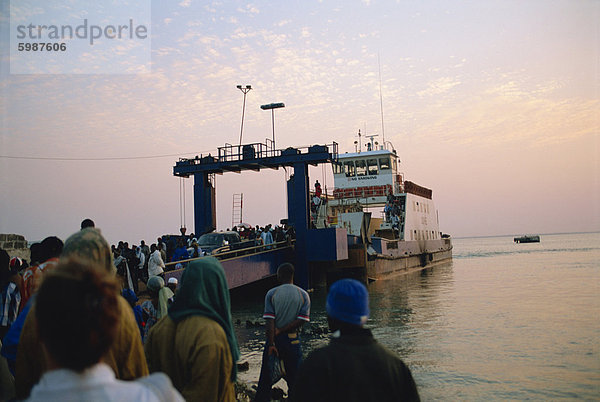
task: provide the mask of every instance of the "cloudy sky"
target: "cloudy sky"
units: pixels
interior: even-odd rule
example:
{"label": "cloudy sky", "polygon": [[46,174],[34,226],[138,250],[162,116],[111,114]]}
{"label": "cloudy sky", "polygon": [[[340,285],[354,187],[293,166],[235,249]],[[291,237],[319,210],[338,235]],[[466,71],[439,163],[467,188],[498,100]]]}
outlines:
{"label": "cloudy sky", "polygon": [[[226,143],[238,144],[243,96],[235,85],[253,85],[246,101],[243,142],[262,142],[271,136],[271,116],[259,105],[283,101],[286,107],[275,112],[277,148],[338,141],[341,151],[353,151],[357,131],[381,135],[380,69],[385,137],[398,149],[405,178],[432,189],[442,231],[458,236],[587,231],[600,231],[600,2],[595,0],[407,1],[401,0],[254,2],[152,1],[148,64],[123,40],[115,51],[106,51],[101,40],[67,65],[80,74],[50,74],[43,68],[54,64],[52,51],[29,64],[45,73],[21,74],[11,64],[8,49],[15,50],[10,22],[30,20],[50,24],[51,16],[32,1],[1,2],[0,127],[0,233],[19,233],[34,241],[54,234],[66,239],[86,216],[93,218],[110,242],[152,240],[161,234],[177,232],[183,218],[180,212],[180,180],[171,174],[177,158],[210,153]],[[231,226],[232,194],[244,193],[244,221],[254,224],[278,223],[287,214],[284,170],[217,176],[218,228]],[[104,24],[144,17],[130,7],[116,7],[119,12],[96,18]],[[192,179],[185,180],[185,225],[193,230]],[[333,186],[330,166],[311,169],[311,179]],[[70,18],[95,20],[95,11],[81,12],[73,0]],[[115,74],[113,67],[121,67],[126,74]],[[78,41],[66,40],[73,50]]]}

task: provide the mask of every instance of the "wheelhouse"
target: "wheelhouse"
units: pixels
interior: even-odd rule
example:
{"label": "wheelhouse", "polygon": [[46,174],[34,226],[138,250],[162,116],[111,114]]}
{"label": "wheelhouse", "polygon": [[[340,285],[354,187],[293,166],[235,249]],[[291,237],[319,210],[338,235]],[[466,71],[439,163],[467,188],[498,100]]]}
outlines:
{"label": "wheelhouse", "polygon": [[348,198],[385,196],[391,192],[395,194],[402,192],[402,175],[398,173],[398,158],[395,152],[387,150],[378,150],[359,153],[352,153],[342,154],[338,156],[338,161],[332,164],[335,184],[334,198],[339,199]]}

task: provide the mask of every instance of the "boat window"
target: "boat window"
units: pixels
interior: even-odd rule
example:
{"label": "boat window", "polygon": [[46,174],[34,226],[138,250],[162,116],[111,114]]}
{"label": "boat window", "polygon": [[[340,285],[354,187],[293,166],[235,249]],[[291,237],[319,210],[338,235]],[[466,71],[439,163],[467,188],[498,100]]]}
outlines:
{"label": "boat window", "polygon": [[383,158],[379,158],[379,163],[381,171],[382,170],[386,170],[390,169],[390,158],[388,157],[381,157]]}
{"label": "boat window", "polygon": [[356,168],[356,175],[359,176],[365,176],[367,172],[366,169],[366,165],[365,160],[357,160],[356,162],[355,160]]}
{"label": "boat window", "polygon": [[345,173],[347,177],[351,177],[355,176],[355,168],[354,163],[353,161],[349,161],[344,163],[345,169]]}
{"label": "boat window", "polygon": [[369,159],[367,160],[368,174],[371,175],[376,175],[378,174],[378,170],[377,159]]}
{"label": "boat window", "polygon": [[343,170],[343,166],[342,164],[338,162],[335,162],[331,165],[333,165],[333,173],[336,174],[340,174],[344,172]]}
{"label": "boat window", "polygon": [[397,170],[397,161],[394,157],[394,159],[392,159],[392,162],[393,172],[396,172]]}

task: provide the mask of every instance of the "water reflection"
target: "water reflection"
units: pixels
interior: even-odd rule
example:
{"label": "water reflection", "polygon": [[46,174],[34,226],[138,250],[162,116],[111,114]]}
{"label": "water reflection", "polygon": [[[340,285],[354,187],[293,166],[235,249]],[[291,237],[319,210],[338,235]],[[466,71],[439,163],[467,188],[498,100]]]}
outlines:
{"label": "water reflection", "polygon": [[[369,284],[370,303],[371,315],[366,327],[371,328],[376,338],[383,344],[395,352],[410,365],[429,367],[436,366],[436,363],[426,356],[439,356],[440,340],[432,339],[440,336],[439,328],[445,325],[444,309],[448,308],[447,301],[442,300],[441,295],[447,293],[446,289],[452,285],[452,262]],[[234,297],[232,301],[232,314],[242,354],[242,361],[249,361],[250,371],[241,375],[242,379],[252,382],[257,380],[260,369],[260,361],[264,340],[264,327],[258,325],[263,323],[262,317],[264,295],[253,295]],[[303,345],[305,354],[314,349],[324,345],[328,342],[327,317],[325,308],[327,289],[321,288],[311,292],[311,322],[303,327]]]}
{"label": "water reflection", "polygon": [[[486,400],[507,399],[516,400],[599,399],[600,386],[600,234],[576,234],[572,235],[544,235],[540,244],[515,245],[510,237],[455,239],[453,262],[405,275],[369,284],[371,315],[367,325],[381,343],[399,355],[411,368],[423,400]],[[251,370],[239,376],[244,381],[255,382],[258,378],[265,329],[252,324],[261,321],[265,290],[232,303],[233,315],[243,359],[249,362]],[[305,326],[304,347],[307,351],[328,343],[328,335],[313,330],[327,328],[325,307],[326,289],[317,289],[312,294],[311,324]]]}

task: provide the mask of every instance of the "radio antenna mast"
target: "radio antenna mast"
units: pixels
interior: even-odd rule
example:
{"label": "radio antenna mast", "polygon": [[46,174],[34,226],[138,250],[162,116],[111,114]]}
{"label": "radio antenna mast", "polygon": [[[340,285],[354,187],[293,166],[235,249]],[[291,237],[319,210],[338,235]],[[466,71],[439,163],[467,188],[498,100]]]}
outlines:
{"label": "radio antenna mast", "polygon": [[381,121],[382,143],[385,149],[385,144],[384,123],[384,115],[383,108],[382,89],[381,68],[379,52],[378,53],[378,57],[379,77],[379,81],[380,103]]}

